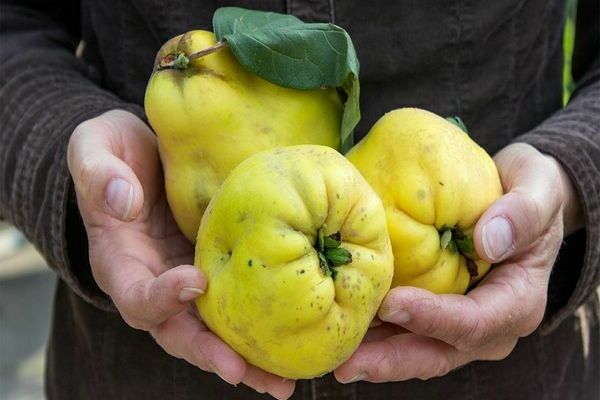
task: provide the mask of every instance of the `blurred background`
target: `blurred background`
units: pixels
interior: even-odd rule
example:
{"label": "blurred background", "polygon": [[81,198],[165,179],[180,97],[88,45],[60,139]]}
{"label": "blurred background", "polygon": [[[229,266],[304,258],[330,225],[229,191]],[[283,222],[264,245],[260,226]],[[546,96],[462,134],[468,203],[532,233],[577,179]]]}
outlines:
{"label": "blurred background", "polygon": [[45,264],[44,260],[24,238],[18,230],[4,223],[0,223],[0,400],[34,400],[43,399],[43,380],[45,345],[48,336],[55,276]]}

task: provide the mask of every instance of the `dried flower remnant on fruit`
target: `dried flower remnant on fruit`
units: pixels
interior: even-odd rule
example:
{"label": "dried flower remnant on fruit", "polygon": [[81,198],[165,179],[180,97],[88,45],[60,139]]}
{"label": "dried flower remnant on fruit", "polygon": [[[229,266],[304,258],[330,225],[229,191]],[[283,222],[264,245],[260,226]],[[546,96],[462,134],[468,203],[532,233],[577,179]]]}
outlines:
{"label": "dried flower remnant on fruit", "polygon": [[321,228],[317,233],[317,242],[315,245],[320,261],[320,267],[324,275],[335,279],[337,274],[336,268],[348,264],[352,262],[352,254],[347,250],[341,247],[341,236],[339,232],[326,236]]}

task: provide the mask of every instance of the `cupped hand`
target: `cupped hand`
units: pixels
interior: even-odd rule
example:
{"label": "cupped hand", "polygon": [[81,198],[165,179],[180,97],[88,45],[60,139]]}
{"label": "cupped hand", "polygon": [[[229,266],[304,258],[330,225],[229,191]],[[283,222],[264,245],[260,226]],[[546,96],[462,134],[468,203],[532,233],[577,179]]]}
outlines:
{"label": "cupped hand", "polygon": [[78,125],[70,139],[68,151],[68,164],[75,186],[79,208],[87,231],[92,273],[99,287],[110,296],[122,317],[133,328],[149,331],[161,347],[171,355],[185,360],[203,370],[216,373],[225,381],[234,385],[241,382],[262,393],[266,392],[279,399],[287,398],[293,394],[295,383],[268,373],[248,364],[205,326],[197,316],[191,304],[196,297],[202,295],[207,283],[203,274],[192,265],[194,249],[178,229],[167,204],[156,139],[149,127],[133,114],[125,111],[114,110]]}
{"label": "cupped hand", "polygon": [[401,381],[413,378],[425,379],[444,375],[456,368],[475,360],[501,360],[509,355],[519,339],[532,333],[540,324],[544,314],[549,277],[563,238],[564,226],[570,231],[578,226],[581,218],[577,196],[567,175],[557,161],[525,144],[511,144],[494,157],[506,193],[483,214],[475,227],[474,238],[477,252],[483,259],[497,264],[477,286],[465,295],[437,295],[425,290],[412,287],[396,287],[388,293],[379,311],[379,317],[384,323],[371,329],[363,342],[351,358],[335,371],[336,378],[343,383],[361,380],[373,382]]}

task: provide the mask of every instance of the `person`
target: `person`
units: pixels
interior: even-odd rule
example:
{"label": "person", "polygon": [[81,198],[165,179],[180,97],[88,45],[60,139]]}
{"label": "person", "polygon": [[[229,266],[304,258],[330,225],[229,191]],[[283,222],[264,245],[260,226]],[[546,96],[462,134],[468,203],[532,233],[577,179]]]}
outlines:
{"label": "person", "polygon": [[477,254],[496,265],[487,278],[465,296],[438,295],[405,286],[390,291],[378,312],[383,324],[373,327],[355,354],[333,373],[317,379],[294,382],[254,368],[212,334],[192,312],[191,302],[206,289],[206,278],[191,265],[193,249],[175,225],[166,202],[156,140],[141,106],[156,52],[167,39],[191,29],[210,29],[213,10],[229,2],[152,1],[2,0],[1,25],[0,216],[22,230],[60,276],[55,295],[52,330],[48,346],[46,389],[49,399],[187,399],[256,398],[333,399],[434,398],[457,399],[590,399],[599,397],[600,343],[596,289],[600,278],[600,86],[598,0],[579,0],[572,71],[577,87],[569,103],[562,108],[562,37],[566,6],[564,1],[427,2],[295,0],[277,1],[239,0],[236,6],[291,13],[306,21],[331,21],[349,30],[361,62],[362,120],[355,132],[357,142],[383,113],[402,106],[422,107],[442,115],[460,115],[475,140],[494,156],[506,193],[481,216],[474,233]]}

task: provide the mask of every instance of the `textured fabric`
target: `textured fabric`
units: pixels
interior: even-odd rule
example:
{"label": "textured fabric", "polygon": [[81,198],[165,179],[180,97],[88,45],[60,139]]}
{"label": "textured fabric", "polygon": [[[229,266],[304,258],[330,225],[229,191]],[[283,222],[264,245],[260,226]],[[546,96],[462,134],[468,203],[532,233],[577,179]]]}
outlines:
{"label": "textured fabric", "polygon": [[[299,383],[295,398],[339,399],[404,397],[413,398],[525,398],[596,399],[600,392],[598,305],[594,296],[600,277],[600,99],[598,52],[598,0],[580,0],[573,69],[578,87],[569,105],[562,110],[562,30],[566,3],[560,0],[434,1],[239,0],[235,1],[133,0],[2,0],[0,14],[0,216],[21,228],[61,277],[57,292],[48,363],[48,396],[52,399],[166,399],[265,398],[248,389],[230,387],[216,378],[164,353],[146,333],[129,329],[93,281],[88,263],[86,236],[78,213],[66,164],[66,147],[70,134],[79,123],[113,108],[128,109],[143,118],[142,101],[156,51],[169,38],[190,29],[211,29],[211,17],[217,6],[230,5],[292,13],[307,21],[333,21],[347,29],[353,38],[361,64],[361,102],[363,117],[355,133],[358,141],[384,112],[403,106],[422,107],[443,115],[461,115],[474,139],[492,154],[512,142],[527,142],[560,160],[573,179],[584,208],[585,228],[567,237],[551,276],[546,317],[542,329],[521,341],[506,361],[473,363],[443,378],[390,384],[337,384],[331,376]],[[74,50],[83,38],[79,59]]]}
{"label": "textured fabric", "polygon": [[[516,141],[529,143],[542,152],[553,156],[559,160],[568,172],[579,193],[587,226],[594,228],[586,230],[587,237],[585,250],[581,252],[583,256],[583,267],[575,289],[560,313],[550,313],[542,330],[549,331],[588,297],[590,291],[600,280],[600,209],[600,70],[597,65],[581,81],[582,85],[567,108],[555,114],[530,132],[517,138]],[[568,274],[576,267],[571,259],[561,257],[553,270],[555,282],[558,276]]]}

